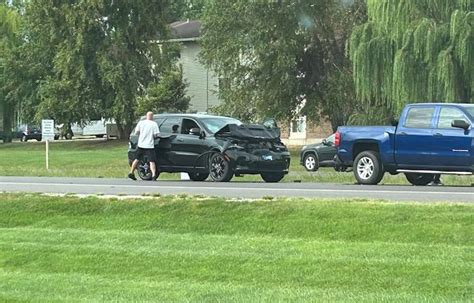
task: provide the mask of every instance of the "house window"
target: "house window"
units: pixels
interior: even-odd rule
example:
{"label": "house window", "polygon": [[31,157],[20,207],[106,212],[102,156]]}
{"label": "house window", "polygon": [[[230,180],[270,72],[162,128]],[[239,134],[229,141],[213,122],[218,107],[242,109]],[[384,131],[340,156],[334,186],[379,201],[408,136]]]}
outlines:
{"label": "house window", "polygon": [[290,137],[292,137],[297,138],[295,137],[301,138],[305,138],[306,136],[306,116],[301,116],[296,119],[291,121],[290,130]]}

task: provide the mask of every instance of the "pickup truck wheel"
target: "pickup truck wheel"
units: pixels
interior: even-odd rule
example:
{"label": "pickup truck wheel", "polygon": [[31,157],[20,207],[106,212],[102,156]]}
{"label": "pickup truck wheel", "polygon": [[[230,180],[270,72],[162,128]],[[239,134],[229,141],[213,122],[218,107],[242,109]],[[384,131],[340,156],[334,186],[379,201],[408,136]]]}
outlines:
{"label": "pickup truck wheel", "polygon": [[268,183],[275,183],[280,181],[284,178],[285,174],[283,173],[262,173],[261,176],[264,181]]}
{"label": "pickup truck wheel", "polygon": [[319,162],[318,158],[315,154],[311,153],[308,153],[304,158],[303,162],[304,166],[307,171],[317,171],[319,168]]}
{"label": "pickup truck wheel", "polygon": [[435,175],[431,174],[413,173],[405,173],[406,178],[412,185],[419,186],[424,186],[428,184],[433,181]]}
{"label": "pickup truck wheel", "polygon": [[209,173],[188,173],[189,176],[192,181],[203,181],[207,179],[209,175]]}
{"label": "pickup truck wheel", "polygon": [[382,180],[384,173],[383,169],[378,153],[374,151],[365,151],[358,154],[355,159],[353,166],[354,175],[356,179],[359,184],[372,185],[376,185]]}
{"label": "pickup truck wheel", "polygon": [[213,181],[218,182],[227,182],[231,180],[233,176],[233,171],[230,165],[230,163],[222,154],[218,153],[214,153],[210,158],[209,173]]}

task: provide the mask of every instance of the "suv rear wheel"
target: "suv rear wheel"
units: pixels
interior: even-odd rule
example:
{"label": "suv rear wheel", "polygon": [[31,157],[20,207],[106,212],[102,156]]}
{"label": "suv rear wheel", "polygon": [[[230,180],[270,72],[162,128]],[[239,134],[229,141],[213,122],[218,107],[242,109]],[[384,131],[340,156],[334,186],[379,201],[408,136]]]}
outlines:
{"label": "suv rear wheel", "polygon": [[220,182],[227,182],[231,180],[233,176],[233,171],[230,166],[230,162],[229,161],[225,159],[224,155],[223,155],[219,153],[215,153],[210,157],[209,173],[213,181]]}
{"label": "suv rear wheel", "polygon": [[375,185],[379,183],[382,179],[384,174],[383,168],[378,153],[374,151],[363,151],[356,156],[353,166],[354,175],[356,179],[359,184],[371,185]]}
{"label": "suv rear wheel", "polygon": [[[148,181],[152,179],[152,172],[150,167],[149,162],[148,162],[141,160],[140,161],[137,167],[137,171],[139,176],[142,180]],[[157,176],[159,175],[157,172]]]}

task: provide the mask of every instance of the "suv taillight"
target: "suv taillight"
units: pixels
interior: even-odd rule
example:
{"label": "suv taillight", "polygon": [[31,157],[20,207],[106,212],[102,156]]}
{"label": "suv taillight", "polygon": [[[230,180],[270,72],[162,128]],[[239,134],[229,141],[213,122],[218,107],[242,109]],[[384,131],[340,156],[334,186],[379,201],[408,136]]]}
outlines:
{"label": "suv taillight", "polygon": [[339,132],[337,131],[335,134],[335,139],[334,143],[335,147],[339,147],[340,143],[340,137],[341,137]]}

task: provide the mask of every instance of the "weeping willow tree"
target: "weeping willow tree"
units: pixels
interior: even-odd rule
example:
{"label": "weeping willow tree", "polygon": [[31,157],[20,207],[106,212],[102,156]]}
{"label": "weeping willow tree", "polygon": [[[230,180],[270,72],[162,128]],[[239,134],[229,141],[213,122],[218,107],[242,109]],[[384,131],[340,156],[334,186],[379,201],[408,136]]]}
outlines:
{"label": "weeping willow tree", "polygon": [[352,62],[354,79],[357,96],[366,112],[373,112],[373,107],[383,107],[394,115],[398,114],[404,104],[411,102],[453,102],[474,103],[474,34],[473,30],[474,20],[474,0],[367,0],[368,21],[354,29],[349,41],[349,55]]}

